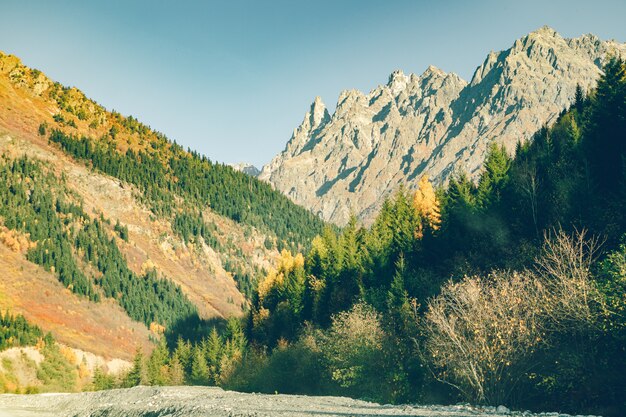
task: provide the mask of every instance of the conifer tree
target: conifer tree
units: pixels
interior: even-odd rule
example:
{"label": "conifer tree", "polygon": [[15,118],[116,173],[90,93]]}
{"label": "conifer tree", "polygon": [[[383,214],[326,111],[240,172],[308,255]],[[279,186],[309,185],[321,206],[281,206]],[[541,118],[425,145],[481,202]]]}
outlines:
{"label": "conifer tree", "polygon": [[177,385],[183,385],[185,382],[185,372],[178,355],[174,354],[170,360],[168,370],[169,370],[168,375],[168,384],[176,386]]}
{"label": "conifer tree", "polygon": [[211,368],[212,374],[217,374],[219,370],[219,363],[224,350],[223,342],[220,336],[215,327],[213,327],[207,339],[205,344],[206,348],[205,351],[208,362]]}
{"label": "conifer tree", "polygon": [[200,345],[195,345],[192,350],[192,362],[191,367],[190,382],[196,385],[208,385],[210,380],[210,370],[204,353]]}
{"label": "conifer tree", "polygon": [[[430,230],[435,231],[439,229],[441,222],[440,204],[434,189],[427,176],[423,176],[418,183],[418,188],[414,194],[413,199],[413,206],[424,223]],[[421,236],[423,232],[419,229],[418,234]]]}
{"label": "conifer tree", "polygon": [[192,352],[192,348],[189,342],[184,340],[179,334],[177,341],[176,346],[174,354],[178,359],[185,372],[185,374],[189,375],[191,374]]}
{"label": "conifer tree", "polygon": [[150,382],[145,361],[145,358],[141,347],[138,347],[133,361],[133,366],[124,381],[124,386],[131,387],[141,385],[148,385]]}
{"label": "conifer tree", "polygon": [[478,192],[477,199],[480,206],[484,208],[500,200],[502,190],[508,177],[508,171],[510,167],[511,160],[504,146],[499,146],[494,143],[490,145],[484,165],[484,172],[480,179],[478,186]]}
{"label": "conifer tree", "polygon": [[148,378],[151,385],[166,385],[168,382],[168,371],[167,364],[169,357],[169,352],[164,337],[162,337],[149,358],[147,366]]}

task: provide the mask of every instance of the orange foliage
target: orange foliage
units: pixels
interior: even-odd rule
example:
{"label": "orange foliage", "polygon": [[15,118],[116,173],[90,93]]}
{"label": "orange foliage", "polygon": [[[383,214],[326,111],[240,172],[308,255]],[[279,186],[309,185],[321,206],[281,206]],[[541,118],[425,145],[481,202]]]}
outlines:
{"label": "orange foliage", "polygon": [[[413,199],[413,207],[424,221],[425,221],[432,230],[438,230],[441,223],[440,204],[433,187],[428,178],[428,176],[423,176],[418,183],[418,188],[415,193]],[[421,227],[418,233],[421,237],[422,232]]]}
{"label": "orange foliage", "polygon": [[23,234],[18,232],[14,230],[10,230],[3,227],[0,230],[0,241],[3,243],[14,252],[20,252],[25,251],[36,246],[36,243],[30,241],[28,234]]}
{"label": "orange foliage", "polygon": [[285,275],[290,273],[296,269],[303,268],[304,264],[304,259],[303,255],[299,253],[294,256],[288,250],[283,250],[277,262],[277,267],[270,270],[264,280],[259,283],[258,293],[261,300],[274,287],[282,285],[284,281]]}
{"label": "orange foliage", "polygon": [[63,356],[67,361],[73,365],[77,365],[78,364],[78,360],[74,351],[69,347],[62,345],[60,347],[60,351]]}
{"label": "orange foliage", "polygon": [[149,328],[150,331],[154,334],[158,335],[162,335],[165,331],[165,327],[160,324],[156,322],[151,322]]}

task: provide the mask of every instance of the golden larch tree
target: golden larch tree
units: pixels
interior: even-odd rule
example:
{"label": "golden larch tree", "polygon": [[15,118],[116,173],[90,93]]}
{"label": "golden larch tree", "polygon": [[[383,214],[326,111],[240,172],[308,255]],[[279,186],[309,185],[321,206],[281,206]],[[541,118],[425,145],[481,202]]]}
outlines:
{"label": "golden larch tree", "polygon": [[[432,230],[438,230],[441,223],[440,204],[433,187],[427,175],[420,178],[418,185],[418,188],[413,197],[413,206],[422,220],[422,226],[425,222]],[[418,231],[419,236],[423,235],[422,227],[421,225]]]}

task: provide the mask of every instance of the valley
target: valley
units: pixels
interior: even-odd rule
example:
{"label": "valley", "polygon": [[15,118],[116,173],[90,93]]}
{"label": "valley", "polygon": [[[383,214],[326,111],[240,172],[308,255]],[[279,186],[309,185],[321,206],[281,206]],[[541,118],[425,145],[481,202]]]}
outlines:
{"label": "valley", "polygon": [[510,48],[490,53],[468,81],[431,65],[420,75],[393,71],[387,83],[367,92],[343,90],[332,113],[317,96],[283,151],[260,170],[250,164],[224,164],[183,146],[134,117],[104,108],[75,87],[64,86],[10,54],[0,56],[0,416],[45,415],[243,415],[556,416],[562,413],[619,416],[624,408],[626,325],[626,44],[589,34],[567,39],[546,25],[514,41]]}

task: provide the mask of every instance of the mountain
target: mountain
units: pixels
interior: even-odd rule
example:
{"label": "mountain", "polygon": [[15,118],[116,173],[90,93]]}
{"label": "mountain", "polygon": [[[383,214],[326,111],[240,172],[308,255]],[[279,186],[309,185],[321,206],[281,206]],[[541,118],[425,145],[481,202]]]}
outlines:
{"label": "mountain", "polygon": [[17,57],[0,53],[0,252],[0,266],[3,276],[0,286],[0,310],[20,314],[61,343],[109,358],[131,359],[138,345],[149,351],[159,333],[180,327],[189,328],[200,320],[242,315],[257,279],[271,265],[282,247],[300,251],[323,227],[322,221],[261,181],[184,149],[133,117],[106,110],[76,88],[65,87],[45,76],[41,71],[24,66]]}
{"label": "mountain", "polygon": [[231,167],[237,171],[242,172],[253,177],[258,177],[261,171],[255,166],[251,164],[247,163],[237,163],[235,164],[230,164]]}
{"label": "mountain", "polygon": [[626,45],[612,41],[603,41],[591,34],[568,40],[549,27],[543,27],[518,40],[508,50],[489,53],[484,62],[476,69],[470,83],[430,65],[422,75],[406,75],[401,71],[392,72],[386,85],[381,85],[367,94],[354,90],[347,90],[340,93],[335,112],[331,115],[320,98],[316,98],[300,126],[295,129],[284,150],[263,168],[259,178],[269,182],[295,202],[306,207],[326,220],[344,226],[352,212],[366,222],[370,222],[384,200],[402,183],[414,189],[420,178],[427,174],[436,185],[445,184],[453,173],[462,171],[477,180],[490,143],[504,144],[511,153],[518,142],[525,142],[542,126],[551,122],[573,102],[577,84],[586,92],[593,87],[601,72],[601,66],[610,54],[626,54]]}

